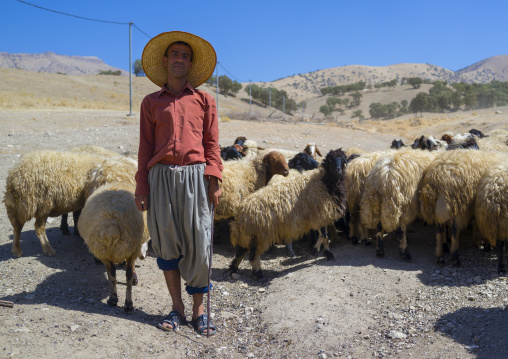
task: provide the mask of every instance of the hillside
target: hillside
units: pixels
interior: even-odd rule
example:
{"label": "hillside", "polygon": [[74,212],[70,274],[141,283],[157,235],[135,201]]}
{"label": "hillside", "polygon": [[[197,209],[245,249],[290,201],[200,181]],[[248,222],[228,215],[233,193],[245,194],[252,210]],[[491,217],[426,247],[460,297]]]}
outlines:
{"label": "hillside", "polygon": [[79,56],[75,56],[59,55],[52,52],[46,52],[41,54],[13,53],[0,52],[0,67],[4,68],[21,69],[36,72],[73,75],[92,75],[97,74],[102,70],[106,71],[109,70],[116,71],[120,70],[123,75],[128,75],[128,72],[105,64],[102,60],[94,56],[89,56],[85,57]]}

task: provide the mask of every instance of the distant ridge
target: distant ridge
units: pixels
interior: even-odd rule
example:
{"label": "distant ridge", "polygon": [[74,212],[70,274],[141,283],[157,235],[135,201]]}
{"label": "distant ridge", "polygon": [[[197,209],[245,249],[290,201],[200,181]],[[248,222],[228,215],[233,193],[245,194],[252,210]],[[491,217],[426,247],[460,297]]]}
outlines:
{"label": "distant ridge", "polygon": [[121,75],[128,75],[127,71],[116,68],[106,64],[100,59],[94,56],[77,56],[59,55],[52,52],[47,52],[40,54],[33,54],[21,53],[13,54],[4,52],[0,52],[0,67],[22,69],[30,71],[48,73],[59,73],[71,75],[92,75],[97,74],[102,70],[121,71]]}

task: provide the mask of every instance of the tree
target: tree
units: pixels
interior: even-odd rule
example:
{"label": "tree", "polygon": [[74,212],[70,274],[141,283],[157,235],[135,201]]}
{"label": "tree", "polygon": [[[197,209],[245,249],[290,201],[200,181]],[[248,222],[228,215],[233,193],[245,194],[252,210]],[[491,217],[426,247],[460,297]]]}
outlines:
{"label": "tree", "polygon": [[325,117],[329,117],[331,115],[332,111],[328,105],[322,105],[319,110],[322,114],[323,113]]}
{"label": "tree", "polygon": [[140,59],[136,59],[133,65],[133,73],[137,76],[144,76],[144,70],[142,66],[142,63]]}
{"label": "tree", "polygon": [[221,75],[223,76],[219,76],[218,82],[219,88],[219,92],[223,94],[224,96],[228,95],[226,94],[233,89],[233,82],[230,78],[225,75]]}
{"label": "tree", "polygon": [[411,78],[408,78],[407,81],[411,86],[416,89],[420,88],[420,86],[423,82],[423,80],[419,77],[415,77]]}
{"label": "tree", "polygon": [[360,105],[360,99],[361,99],[363,95],[359,92],[354,92],[354,93],[350,95],[352,96],[353,100],[351,104],[351,107],[355,107]]}
{"label": "tree", "polygon": [[242,85],[238,82],[235,80],[234,82],[233,80],[233,85],[231,91],[232,93],[236,94],[242,89]]}
{"label": "tree", "polygon": [[421,92],[419,93],[418,93],[416,97],[411,100],[409,107],[412,112],[416,114],[419,112],[421,113],[427,109],[429,105],[429,96],[427,93]]}

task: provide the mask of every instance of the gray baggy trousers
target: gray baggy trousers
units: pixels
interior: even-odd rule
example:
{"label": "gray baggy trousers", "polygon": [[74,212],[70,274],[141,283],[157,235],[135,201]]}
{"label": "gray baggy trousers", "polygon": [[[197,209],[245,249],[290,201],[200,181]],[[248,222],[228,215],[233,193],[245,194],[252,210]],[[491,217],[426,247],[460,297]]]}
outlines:
{"label": "gray baggy trousers", "polygon": [[148,219],[148,227],[152,242],[152,247],[157,257],[157,263],[162,270],[180,269],[181,277],[186,281],[187,290],[190,294],[208,292],[208,276],[209,254],[211,235],[211,222],[213,218],[211,212],[211,202],[208,197],[209,181],[204,177],[205,164],[199,164],[183,166],[174,166],[157,164],[150,168],[148,180],[150,187]]}

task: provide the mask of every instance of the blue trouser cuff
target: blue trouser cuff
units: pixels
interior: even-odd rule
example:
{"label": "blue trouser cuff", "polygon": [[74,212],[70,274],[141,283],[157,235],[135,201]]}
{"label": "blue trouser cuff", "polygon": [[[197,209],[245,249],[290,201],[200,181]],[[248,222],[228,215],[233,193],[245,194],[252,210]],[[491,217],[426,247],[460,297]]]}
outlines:
{"label": "blue trouser cuff", "polygon": [[157,258],[157,264],[160,270],[167,271],[179,269],[178,265],[182,257],[181,255],[179,258],[174,259],[170,260],[166,260],[161,258]]}
{"label": "blue trouser cuff", "polygon": [[[197,288],[197,287],[186,286],[186,290],[189,295],[197,294],[202,293],[207,293],[208,291],[208,286],[204,287]],[[212,283],[210,283],[210,290],[212,287]]]}

